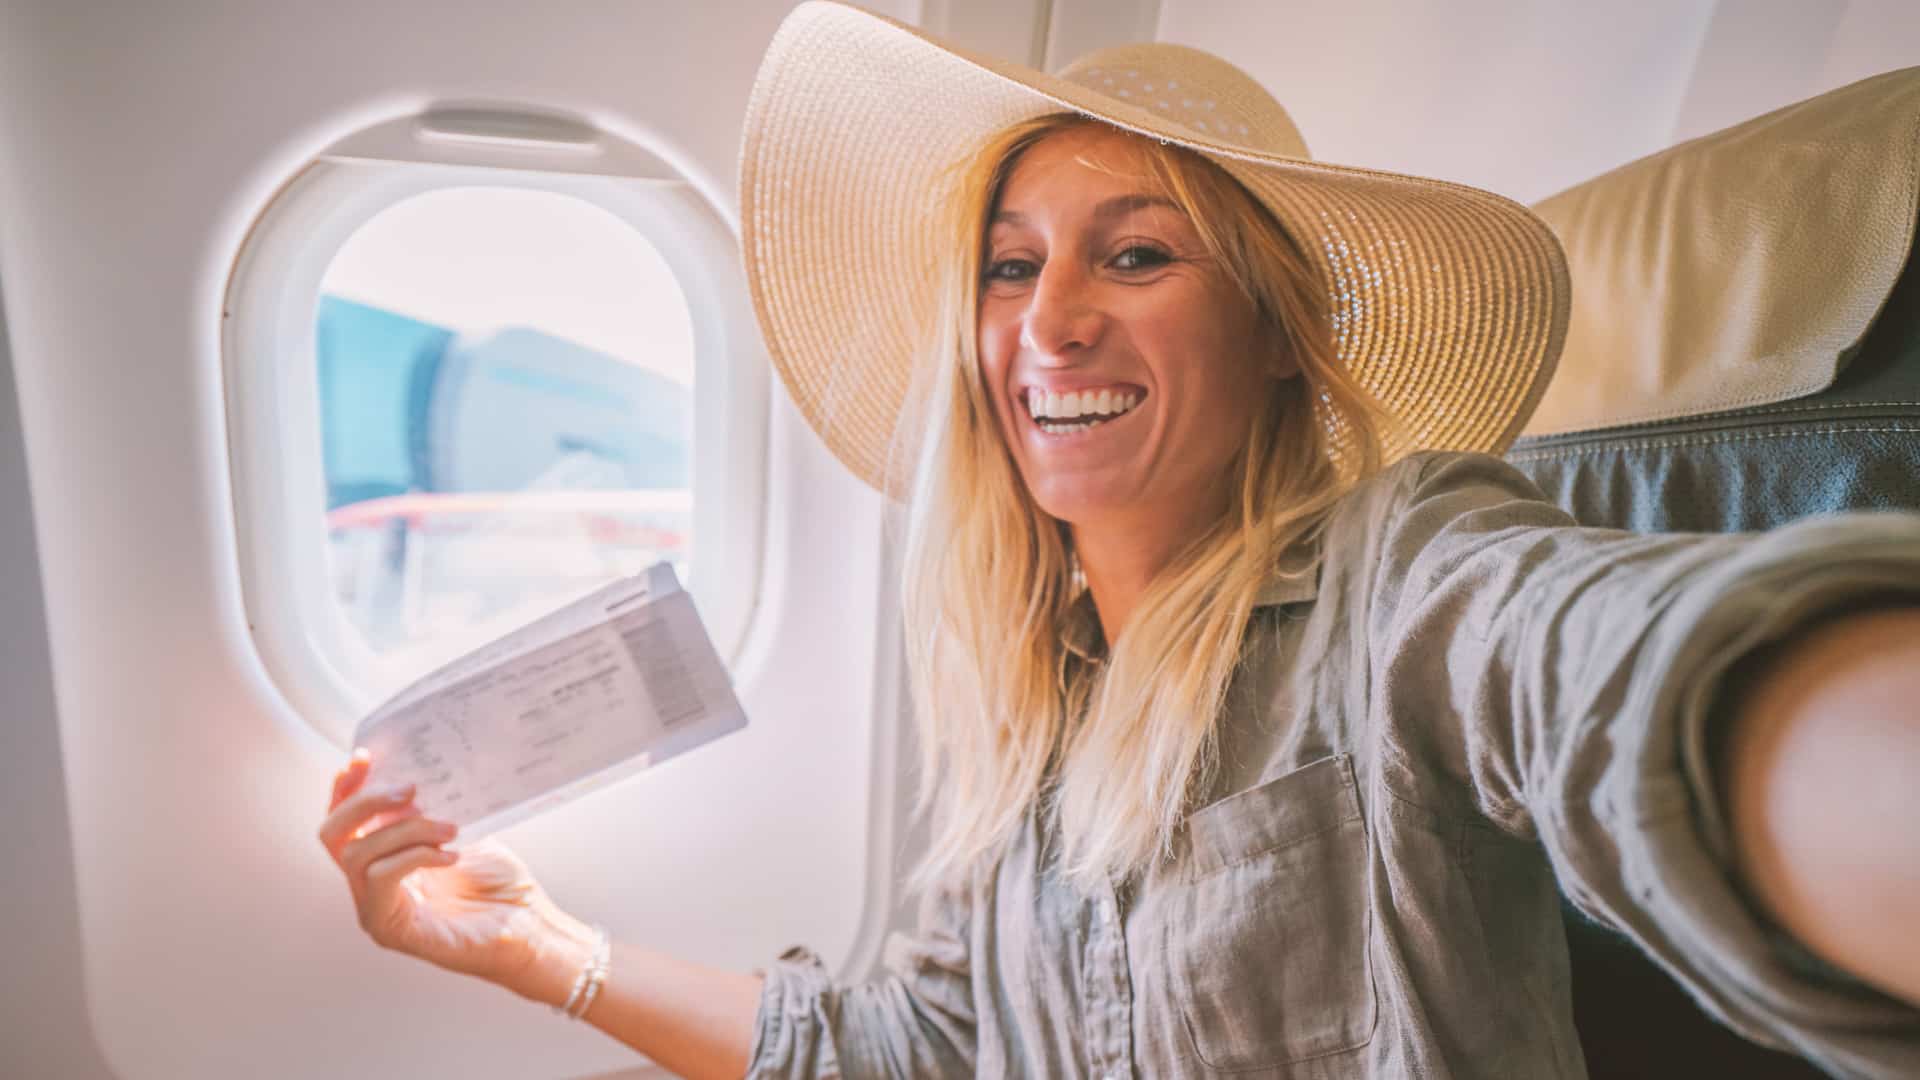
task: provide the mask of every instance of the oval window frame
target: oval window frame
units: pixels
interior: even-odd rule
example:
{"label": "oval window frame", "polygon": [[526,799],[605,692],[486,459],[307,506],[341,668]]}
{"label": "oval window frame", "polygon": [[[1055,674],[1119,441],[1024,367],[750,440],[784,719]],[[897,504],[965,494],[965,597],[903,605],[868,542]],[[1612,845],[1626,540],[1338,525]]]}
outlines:
{"label": "oval window frame", "polygon": [[223,297],[221,352],[241,598],[251,639],[271,680],[317,736],[342,749],[350,746],[356,721],[410,679],[366,645],[332,595],[318,510],[326,504],[314,328],[324,273],[345,241],[380,212],[412,196],[451,186],[519,187],[579,197],[621,219],[654,246],[678,280],[691,317],[694,347],[692,480],[695,544],[688,557],[688,586],[721,656],[732,666],[741,659],[759,603],[768,477],[769,373],[739,255],[735,221],[664,156],[571,118],[495,108],[452,107],[386,121],[338,141],[291,176],[258,213],[237,253]]}

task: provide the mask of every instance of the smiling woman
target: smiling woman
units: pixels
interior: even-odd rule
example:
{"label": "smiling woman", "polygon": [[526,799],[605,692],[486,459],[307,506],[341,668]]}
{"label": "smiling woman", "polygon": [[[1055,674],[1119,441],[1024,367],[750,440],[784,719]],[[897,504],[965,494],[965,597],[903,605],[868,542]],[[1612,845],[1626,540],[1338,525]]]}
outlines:
{"label": "smiling woman", "polygon": [[[913,493],[906,575],[908,620],[943,630],[909,640],[916,673],[931,690],[918,705],[947,756],[940,773],[976,798],[947,815],[922,882],[958,868],[997,846],[1056,766],[1068,867],[1081,885],[1128,873],[1165,846],[1194,789],[1206,785],[1213,717],[1224,697],[1248,614],[1278,557],[1311,530],[1357,478],[1377,470],[1389,418],[1336,362],[1325,289],[1290,236],[1246,190],[1198,153],[1141,139],[1067,112],[1012,125],[982,146],[951,202],[956,249],[980,251],[977,264],[959,260],[946,287],[978,315],[935,336],[919,367],[941,383],[926,392],[946,413],[927,418],[923,473]],[[1087,683],[1063,699],[1056,681],[1065,653],[1057,625],[1083,582],[1115,655],[1084,742],[1101,750],[1054,761],[1071,717],[1086,711]],[[1111,413],[1115,396],[1123,403],[1116,419],[1052,426],[1035,415]],[[1345,471],[1335,467],[1334,432],[1345,432]]]}
{"label": "smiling woman", "polygon": [[[1051,76],[954,49],[886,18],[812,2],[788,17],[756,80],[742,155],[743,250],[770,353],[803,415],[858,476],[909,502],[903,613],[933,841],[920,868],[923,919],[878,980],[841,987],[804,947],[745,977],[618,946],[556,908],[506,852],[445,860],[430,822],[404,820],[353,839],[359,825],[408,801],[356,792],[363,765],[344,773],[322,837],[341,860],[375,939],[563,1008],[687,1075],[1327,1077],[1581,1076],[1558,894],[1632,939],[1735,1028],[1839,1071],[1894,1076],[1920,1071],[1920,959],[1860,949],[1909,929],[1920,860],[1888,824],[1920,813],[1898,777],[1920,768],[1920,728],[1893,705],[1920,688],[1889,673],[1920,666],[1920,622],[1901,612],[1889,650],[1863,669],[1817,664],[1816,691],[1722,678],[1771,641],[1792,646],[1808,626],[1876,597],[1920,604],[1920,516],[1842,515],[1759,535],[1648,535],[1580,527],[1500,458],[1551,374],[1568,313],[1566,269],[1550,232],[1524,208],[1471,188],[1312,161],[1285,111],[1244,73],[1207,53],[1159,43],[1103,50]],[[1812,701],[1830,701],[1826,769],[1872,732],[1875,809],[1778,814],[1838,785],[1781,762]],[[1838,968],[1814,977],[1784,954],[1773,918]],[[1851,873],[1824,873],[1805,838],[1845,834]],[[442,907],[408,899],[407,872],[441,876]],[[1832,902],[1835,891],[1876,897],[1873,911]]]}

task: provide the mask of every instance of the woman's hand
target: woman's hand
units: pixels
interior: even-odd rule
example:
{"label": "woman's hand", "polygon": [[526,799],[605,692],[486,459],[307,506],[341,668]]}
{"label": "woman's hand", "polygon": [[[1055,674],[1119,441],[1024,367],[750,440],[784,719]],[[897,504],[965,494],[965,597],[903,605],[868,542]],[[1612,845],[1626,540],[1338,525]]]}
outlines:
{"label": "woman's hand", "polygon": [[450,970],[482,977],[520,991],[544,942],[576,946],[584,928],[556,908],[522,861],[503,845],[488,841],[455,853],[439,847],[456,836],[456,826],[424,817],[414,802],[412,788],[362,790],[371,761],[358,755],[335,776],[329,813],[319,831],[319,839],[344,873],[363,928],[378,945],[424,959]]}
{"label": "woman's hand", "polygon": [[[598,934],[554,905],[516,855],[492,841],[453,854],[439,847],[454,837],[453,826],[423,817],[409,789],[364,791],[370,760],[357,756],[335,776],[330,809],[318,837],[345,874],[363,929],[381,946],[417,956],[454,971],[483,977],[531,1000],[558,1007],[568,999],[594,953]],[[691,1077],[740,1077],[750,1063],[762,977],[715,970],[616,943],[611,970],[583,1018],[676,1074]]]}
{"label": "woman's hand", "polygon": [[1836,966],[1909,1002],[1920,1006],[1920,941],[1911,930],[1920,916],[1920,797],[1914,786],[1920,756],[1920,607],[1892,597],[1885,607],[1843,611],[1803,628],[1799,634],[1748,656],[1728,675],[1729,711],[1718,728],[1717,773],[1740,873],[1760,907],[1811,950]]}

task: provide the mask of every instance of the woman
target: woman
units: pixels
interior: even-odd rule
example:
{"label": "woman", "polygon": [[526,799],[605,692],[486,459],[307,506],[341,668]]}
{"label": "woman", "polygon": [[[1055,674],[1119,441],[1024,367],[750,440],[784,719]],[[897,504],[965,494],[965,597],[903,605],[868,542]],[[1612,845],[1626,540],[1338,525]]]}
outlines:
{"label": "woman", "polygon": [[419,814],[408,791],[363,791],[364,759],[341,771],[322,832],[374,940],[563,1008],[684,1075],[1580,1076],[1556,890],[1645,946],[1725,1021],[1844,1072],[1891,1075],[1920,1069],[1920,856],[1912,836],[1920,657],[1920,518],[1869,514],[1802,523],[1764,536],[1659,536],[1581,529],[1489,451],[1507,445],[1549,376],[1565,321],[1565,271],[1546,229],[1510,202],[1450,185],[1310,162],[1279,105],[1224,61],[1172,45],[1106,50],[1053,77],[955,51],[890,21],[827,3],[799,7],[771,47],[750,107],[741,181],[747,262],[768,343],[795,399],[843,462],[911,503],[905,582],[908,641],[936,841],[920,871],[924,923],[876,983],[837,988],[804,948],[753,975],[718,972],[608,940],[556,907],[503,847],[442,851],[453,830]]}

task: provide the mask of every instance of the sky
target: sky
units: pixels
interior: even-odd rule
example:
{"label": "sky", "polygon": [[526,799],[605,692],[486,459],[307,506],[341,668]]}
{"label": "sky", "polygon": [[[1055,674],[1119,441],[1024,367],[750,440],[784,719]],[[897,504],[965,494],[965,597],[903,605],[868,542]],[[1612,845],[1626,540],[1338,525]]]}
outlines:
{"label": "sky", "polygon": [[328,268],[321,291],[465,332],[482,334],[505,326],[526,326],[565,338],[690,384],[693,354],[691,321],[684,296],[667,264],[648,240],[615,214],[571,195],[521,188],[469,187],[434,190],[402,201],[376,215],[347,241]]}

